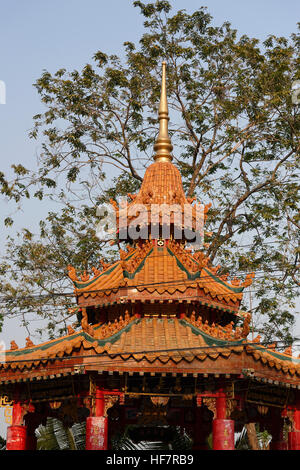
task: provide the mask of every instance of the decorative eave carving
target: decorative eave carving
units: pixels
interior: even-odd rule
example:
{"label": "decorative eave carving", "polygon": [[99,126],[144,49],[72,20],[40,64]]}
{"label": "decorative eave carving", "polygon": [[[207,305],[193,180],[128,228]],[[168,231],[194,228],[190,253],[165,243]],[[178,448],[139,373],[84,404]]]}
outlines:
{"label": "decorative eave carving", "polygon": [[34,346],[34,344],[28,336],[26,339],[26,348]]}
{"label": "decorative eave carving", "polygon": [[251,285],[255,276],[255,273],[254,272],[252,273],[247,274],[247,275],[244,282],[242,284],[243,287],[245,288]]}
{"label": "decorative eave carving", "polygon": [[98,268],[93,266],[91,269],[92,273],[93,271],[93,276],[85,270],[80,276],[80,279],[78,278],[75,267],[74,268],[71,264],[67,266],[69,279],[70,278],[74,283],[79,282],[87,282],[96,278],[102,273],[108,269],[111,265],[110,263],[106,263],[104,260],[100,259]]}
{"label": "decorative eave carving", "polygon": [[68,335],[71,335],[75,333],[75,331],[69,324],[67,327]]}
{"label": "decorative eave carving", "polygon": [[10,346],[10,350],[15,350],[19,349],[18,345],[16,343],[13,339],[10,344],[11,348]]}
{"label": "decorative eave carving", "polygon": [[196,316],[195,311],[193,311],[190,317],[186,316],[184,318],[190,323],[205,333],[211,336],[222,340],[231,341],[236,341],[241,339],[246,338],[249,333],[249,324],[251,317],[250,315],[245,317],[244,322],[243,328],[239,327],[234,329],[232,322],[225,326],[215,325],[217,324],[213,323],[209,325],[207,320],[203,322],[202,316],[201,318],[200,314],[196,320]]}
{"label": "decorative eave carving", "polygon": [[86,310],[86,308],[82,308],[82,317],[81,324],[83,331],[87,333],[91,336],[94,337],[95,333],[94,329],[88,322],[88,318]]}
{"label": "decorative eave carving", "polygon": [[208,265],[208,259],[204,253],[199,251],[193,255],[183,247],[181,243],[180,243],[171,239],[168,246],[171,250],[180,260],[187,270],[191,272],[195,272],[199,271],[204,267]]}
{"label": "decorative eave carving", "polygon": [[68,275],[73,282],[79,281],[78,276],[77,278],[76,270],[72,265],[68,265],[67,267],[68,271]]}
{"label": "decorative eave carving", "polygon": [[125,313],[124,317],[120,315],[119,319],[115,319],[114,323],[108,322],[109,323],[103,325],[99,328],[96,330],[94,330],[95,336],[98,339],[104,339],[110,337],[124,328],[132,321],[136,318],[134,316],[130,316],[128,310],[126,310]]}
{"label": "decorative eave carving", "polygon": [[[141,262],[146,256],[153,247],[152,243],[148,240],[144,240],[146,241],[141,245],[137,245],[135,249],[133,249],[127,253],[123,251],[120,253],[121,259],[121,264],[123,271],[126,271],[132,274]],[[131,258],[127,260],[125,258],[129,256],[131,252],[132,252],[135,251],[135,255]]]}

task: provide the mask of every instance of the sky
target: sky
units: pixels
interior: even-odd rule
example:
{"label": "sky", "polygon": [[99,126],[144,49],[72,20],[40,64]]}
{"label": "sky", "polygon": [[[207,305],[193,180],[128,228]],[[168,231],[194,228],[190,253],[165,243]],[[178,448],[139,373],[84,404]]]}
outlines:
{"label": "sky", "polygon": [[[33,84],[41,75],[45,69],[52,73],[61,68],[65,68],[70,71],[84,67],[86,63],[92,63],[93,54],[99,50],[111,54],[122,55],[124,41],[137,42],[143,33],[143,18],[131,0],[84,0],[52,0],[47,2],[36,0],[12,0],[4,2],[0,0],[0,84],[5,83],[6,95],[5,104],[0,100],[0,172],[7,173],[13,163],[22,163],[25,167],[36,168],[40,144],[29,139],[28,135],[33,123],[33,116],[44,110]],[[241,36],[243,34],[263,40],[271,34],[288,37],[297,30],[297,23],[300,19],[300,3],[296,0],[253,0],[249,2],[238,0],[171,0],[172,14],[181,9],[185,9],[190,14],[202,6],[207,7],[215,25],[219,25],[228,20]],[[39,220],[45,217],[52,208],[50,202],[27,201],[21,211],[16,212],[16,206],[10,202],[0,199],[0,256],[3,256],[3,249],[6,236],[25,226],[35,229]],[[8,345],[13,338],[19,345],[24,343],[27,332],[19,326],[19,321],[11,319],[5,321],[0,338]],[[17,214],[16,226],[10,230],[3,228],[2,222],[5,216]],[[6,430],[3,409],[0,408],[0,435],[5,436]]]}

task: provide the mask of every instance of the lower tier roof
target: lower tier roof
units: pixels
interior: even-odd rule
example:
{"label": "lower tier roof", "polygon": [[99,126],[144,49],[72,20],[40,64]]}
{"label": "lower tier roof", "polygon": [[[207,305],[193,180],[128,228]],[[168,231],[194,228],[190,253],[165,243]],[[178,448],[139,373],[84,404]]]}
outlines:
{"label": "lower tier roof", "polygon": [[232,336],[229,340],[213,336],[192,324],[189,318],[160,318],[146,317],[142,318],[128,317],[112,324],[89,326],[89,332],[82,330],[54,340],[24,348],[7,351],[3,354],[0,366],[0,382],[15,381],[22,381],[30,377],[48,376],[54,374],[62,373],[79,365],[83,365],[87,370],[112,371],[128,371],[198,373],[234,373],[242,373],[246,370],[253,370],[257,376],[281,380],[287,383],[300,384],[300,359],[265,347],[258,343],[252,343],[244,339],[237,340]]}

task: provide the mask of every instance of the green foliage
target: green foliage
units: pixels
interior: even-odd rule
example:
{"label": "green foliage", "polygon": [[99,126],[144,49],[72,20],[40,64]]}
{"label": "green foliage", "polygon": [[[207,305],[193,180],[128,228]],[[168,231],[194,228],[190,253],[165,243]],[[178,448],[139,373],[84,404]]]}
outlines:
{"label": "green foliage", "polygon": [[0,450],[4,450],[6,445],[6,441],[1,435],[0,437]]}
{"label": "green foliage", "polygon": [[245,427],[243,427],[242,431],[236,436],[235,443],[235,449],[240,451],[243,450],[250,450],[250,446],[247,434],[247,431]]}
{"label": "green foliage", "polygon": [[[237,33],[228,22],[215,27],[207,9],[203,7],[189,15],[183,9],[172,14],[171,2],[165,1],[146,3],[135,1],[134,6],[139,9],[144,20],[145,31],[138,44],[124,42],[125,60],[98,50],[93,57],[94,64],[87,64],[81,71],[61,69],[53,74],[45,70],[34,85],[47,111],[35,116],[30,138],[42,140],[38,170],[32,171],[17,164],[13,165],[14,176],[11,182],[6,174],[0,173],[0,186],[2,195],[19,203],[31,195],[41,200],[47,197],[63,205],[63,211],[51,214],[41,224],[41,234],[29,240],[9,241],[3,270],[7,265],[7,272],[0,280],[0,291],[4,299],[4,312],[25,314],[35,311],[44,318],[49,314],[51,330],[54,334],[55,314],[47,312],[47,302],[64,307],[70,299],[58,301],[53,293],[69,287],[65,269],[69,263],[81,270],[91,267],[104,248],[94,236],[93,227],[98,222],[95,213],[97,204],[138,189],[142,180],[144,170],[151,160],[154,141],[158,130],[157,121],[162,59],[167,61],[167,80],[170,115],[170,131],[174,148],[174,161],[180,170],[188,196],[196,196],[204,203],[213,202],[208,215],[207,230],[212,232],[207,251],[211,261],[240,277],[251,271],[256,271],[256,279],[251,288],[255,328],[267,340],[278,338],[291,343],[294,318],[292,313],[299,290],[299,132],[300,126],[299,107],[292,104],[291,89],[293,81],[300,78],[299,56],[300,40],[298,31],[289,38],[268,36],[264,42]],[[46,298],[44,303],[23,301],[33,287]],[[12,217],[5,217],[5,225],[12,225]],[[243,308],[250,309],[246,295]]]}
{"label": "green foliage", "polygon": [[48,416],[46,425],[41,425],[36,429],[37,443],[37,450],[85,450],[85,422],[75,424],[71,427],[66,427],[57,419],[49,417]]}
{"label": "green foliage", "polygon": [[[73,265],[83,273],[90,266],[97,266],[100,257],[109,261],[114,254],[114,249],[105,249],[105,243],[101,243],[95,234],[95,209],[83,205],[79,211],[73,205],[67,204],[60,213],[49,213],[46,220],[40,222],[40,232],[37,237],[25,228],[15,239],[9,238],[7,245],[7,260],[0,263],[0,289],[5,315],[19,316],[23,326],[30,332],[30,325],[27,319],[34,312],[41,320],[45,320],[48,337],[52,338],[59,334],[67,334],[66,325],[72,323],[76,326],[77,322],[76,315],[68,312],[68,309],[75,306],[73,295],[63,295],[73,292],[73,284],[68,275],[67,265]],[[37,333],[43,334],[45,327],[37,329]]]}
{"label": "green foliage", "polygon": [[125,432],[121,432],[113,436],[111,444],[114,451],[133,450],[174,450],[179,452],[183,452],[191,450],[193,442],[189,435],[188,435],[184,429],[182,433],[179,426],[173,427],[168,427],[172,432],[172,439],[170,442],[156,441],[145,441],[133,442],[128,433],[129,429],[133,426],[126,426]]}
{"label": "green foliage", "polygon": [[[62,422],[57,419],[48,417],[46,425],[40,425],[36,431],[37,441],[37,450],[84,450],[86,435],[85,421],[80,423],[76,423],[71,427],[67,427],[63,426]],[[128,435],[128,426],[125,431],[115,435],[112,439],[111,445],[114,451],[133,450],[164,450],[171,449],[184,452],[190,450],[192,446],[192,441],[185,431],[182,433],[179,426],[172,428],[173,432],[173,439],[170,444],[159,441],[153,442],[143,441],[136,443],[132,441]]]}

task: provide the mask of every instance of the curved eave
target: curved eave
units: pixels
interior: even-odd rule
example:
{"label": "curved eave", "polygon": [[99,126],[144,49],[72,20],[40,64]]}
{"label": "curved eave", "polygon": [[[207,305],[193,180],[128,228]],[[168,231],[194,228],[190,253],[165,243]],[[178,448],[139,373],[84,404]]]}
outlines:
{"label": "curved eave", "polygon": [[176,292],[184,293],[187,289],[193,288],[195,289],[200,288],[214,300],[226,304],[230,302],[238,303],[242,298],[244,288],[231,286],[216,276],[207,268],[201,268],[191,255],[187,258],[199,269],[191,271],[187,268],[176,254],[168,247],[163,247],[160,255],[159,250],[152,247],[142,259],[138,259],[138,263],[133,270],[128,270],[123,267],[125,263],[137,255],[137,249],[127,257],[117,262],[107,270],[91,280],[87,282],[75,281],[76,295],[104,297],[116,292],[123,287],[134,287],[140,292],[146,291],[150,293],[155,293],[159,295],[166,293],[173,294]]}
{"label": "curved eave", "polygon": [[[69,335],[37,345],[27,348],[22,348],[15,350],[9,350],[2,353],[0,364],[0,370],[15,369],[23,370],[25,368],[37,367],[41,364],[45,364],[49,361],[61,358],[65,356],[71,356],[74,351],[78,350],[82,347],[85,349],[93,348],[96,353],[100,353],[120,339],[120,336],[130,330],[132,326],[140,321],[139,319],[134,319],[120,330],[104,339],[98,339],[82,330],[77,333]],[[93,327],[95,334],[97,334],[97,330],[103,325]]]}
{"label": "curved eave", "polygon": [[94,326],[94,335],[92,336],[83,331],[38,345],[33,347],[15,351],[7,351],[6,358],[7,362],[1,364],[0,382],[5,383],[10,380],[26,381],[28,376],[25,372],[32,373],[35,377],[44,376],[45,372],[49,373],[47,364],[51,361],[51,370],[54,375],[66,369],[63,360],[73,358],[77,364],[79,356],[82,364],[95,366],[94,356],[97,356],[97,367],[103,370],[110,370],[116,366],[130,370],[141,367],[151,370],[151,366],[157,370],[158,365],[170,368],[177,367],[188,372],[190,367],[192,371],[199,370],[207,372],[219,370],[228,373],[234,369],[235,373],[242,372],[245,356],[252,356],[252,362],[255,366],[258,375],[268,377],[279,377],[289,383],[298,384],[300,375],[300,360],[268,349],[260,345],[254,345],[244,340],[238,340],[228,341],[213,337],[183,319],[171,318],[145,318],[139,319],[131,319],[127,325],[104,339],[99,336],[103,325]]}
{"label": "curved eave", "polygon": [[251,343],[246,345],[246,350],[247,354],[252,356],[255,361],[259,361],[260,363],[268,366],[284,373],[288,373],[293,376],[294,375],[300,375],[300,359],[295,357],[266,348],[264,346]]}

